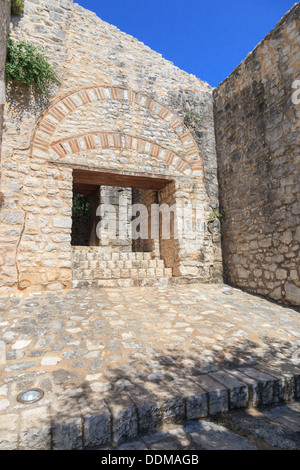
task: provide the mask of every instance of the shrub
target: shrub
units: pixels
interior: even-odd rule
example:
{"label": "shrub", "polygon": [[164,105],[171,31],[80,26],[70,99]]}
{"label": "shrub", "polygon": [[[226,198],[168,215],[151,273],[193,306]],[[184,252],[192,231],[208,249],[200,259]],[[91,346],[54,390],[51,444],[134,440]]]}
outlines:
{"label": "shrub", "polygon": [[8,81],[16,80],[30,86],[35,85],[43,93],[48,95],[50,86],[55,83],[60,84],[59,80],[53,68],[49,63],[48,57],[44,55],[44,50],[41,46],[37,46],[27,41],[23,41],[17,42],[8,37],[7,44],[6,77]]}
{"label": "shrub", "polygon": [[11,3],[11,10],[12,14],[16,15],[20,15],[23,13],[24,9],[24,0],[12,0]]}

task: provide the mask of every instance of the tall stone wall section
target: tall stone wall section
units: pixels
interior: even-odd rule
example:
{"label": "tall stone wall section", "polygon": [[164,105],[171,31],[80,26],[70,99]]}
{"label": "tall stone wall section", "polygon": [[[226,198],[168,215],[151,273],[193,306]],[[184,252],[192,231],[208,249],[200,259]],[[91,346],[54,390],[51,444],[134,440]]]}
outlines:
{"label": "tall stone wall section", "polygon": [[[10,0],[1,0],[0,3],[0,161],[1,159],[1,152],[2,132],[4,112],[4,104],[6,99],[5,86],[5,73],[6,51],[6,44],[9,28],[11,14],[10,13],[11,8],[11,4]],[[1,202],[1,194],[0,196],[0,204]]]}
{"label": "tall stone wall section", "polygon": [[[214,132],[212,89],[209,85],[182,71],[136,39],[120,31],[70,0],[26,0],[24,14],[11,20],[10,35],[17,40],[25,39],[44,46],[62,84],[52,88],[50,98],[41,97],[35,91],[19,85],[8,85],[4,117],[4,129],[2,145],[2,171],[1,190],[5,196],[0,216],[0,232],[1,270],[0,293],[13,289],[60,289],[70,287],[72,279],[71,241],[73,168],[107,169],[122,174],[143,174],[176,180],[183,201],[191,198],[203,207],[203,218],[208,221],[210,211],[218,209],[217,167]],[[192,240],[183,240],[179,247],[182,270],[186,276],[205,281],[222,280],[222,266],[220,237],[208,233],[196,246]],[[191,109],[201,116],[203,121],[189,124],[185,121],[186,112]]]}
{"label": "tall stone wall section", "polygon": [[295,305],[300,305],[300,165],[299,153],[300,133],[300,105],[293,101],[293,83],[300,78],[300,6],[298,2],[282,19],[260,44],[214,92],[214,109],[223,235],[223,254],[226,280],[230,283],[251,292],[267,296],[275,300]]}

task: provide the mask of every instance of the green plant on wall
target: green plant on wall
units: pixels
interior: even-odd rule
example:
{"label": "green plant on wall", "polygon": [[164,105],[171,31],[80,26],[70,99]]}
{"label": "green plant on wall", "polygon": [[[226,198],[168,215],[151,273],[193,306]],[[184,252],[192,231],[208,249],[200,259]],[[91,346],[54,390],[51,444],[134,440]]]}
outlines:
{"label": "green plant on wall", "polygon": [[6,75],[7,81],[17,81],[25,84],[29,86],[36,86],[41,93],[48,95],[51,85],[60,83],[60,82],[52,66],[50,65],[48,57],[45,55],[44,50],[41,46],[37,46],[27,41],[15,41],[8,37],[7,44]]}
{"label": "green plant on wall", "polygon": [[221,218],[223,216],[217,211],[212,211],[209,215],[209,222],[214,222],[216,220]]}
{"label": "green plant on wall", "polygon": [[11,3],[11,13],[14,15],[20,15],[23,13],[24,9],[24,0],[12,0]]}
{"label": "green plant on wall", "polygon": [[190,110],[186,112],[185,117],[185,121],[186,123],[190,123],[194,122],[199,123],[202,121],[202,117],[195,112],[194,110],[190,109]]}

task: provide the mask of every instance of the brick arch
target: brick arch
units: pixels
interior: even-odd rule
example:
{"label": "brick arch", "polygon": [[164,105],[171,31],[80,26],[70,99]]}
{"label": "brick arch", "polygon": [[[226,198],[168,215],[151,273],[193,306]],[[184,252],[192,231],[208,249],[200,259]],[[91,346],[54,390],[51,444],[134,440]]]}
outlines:
{"label": "brick arch", "polygon": [[192,170],[191,165],[181,156],[157,143],[141,137],[123,133],[115,132],[93,132],[70,137],[51,143],[50,148],[60,159],[71,155],[85,153],[97,149],[106,149],[133,150],[142,153],[146,153],[151,156],[157,158],[168,165],[173,165],[175,169],[182,173],[189,169]]}
{"label": "brick arch", "polygon": [[31,148],[31,156],[39,156],[48,152],[50,147],[51,141],[58,125],[70,114],[82,106],[97,101],[112,100],[127,101],[131,103],[135,103],[149,110],[155,115],[160,117],[171,127],[182,143],[185,153],[185,158],[194,170],[201,170],[203,166],[201,157],[197,146],[191,133],[177,115],[166,106],[153,99],[145,94],[121,87],[98,86],[94,87],[89,87],[70,93],[54,102],[42,115],[37,123],[36,127],[33,134]]}

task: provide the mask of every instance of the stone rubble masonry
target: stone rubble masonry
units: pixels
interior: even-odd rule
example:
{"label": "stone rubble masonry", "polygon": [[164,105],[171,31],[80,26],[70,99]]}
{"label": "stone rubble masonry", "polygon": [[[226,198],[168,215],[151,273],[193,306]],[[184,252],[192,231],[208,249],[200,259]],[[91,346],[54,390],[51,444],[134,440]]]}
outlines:
{"label": "stone rubble masonry", "polygon": [[300,43],[300,3],[297,3],[281,20],[274,29],[214,92],[214,110],[222,223],[224,269],[226,282],[251,292],[294,305],[300,305],[300,171],[299,148],[300,124],[300,105],[294,104],[292,98],[294,91],[293,82],[300,79]]}
{"label": "stone rubble masonry", "polygon": [[[20,290],[59,290],[71,287],[74,280],[72,265],[71,226],[73,186],[73,169],[88,168],[98,171],[105,169],[118,175],[143,175],[166,178],[173,181],[157,194],[161,203],[190,203],[203,209],[203,219],[207,222],[212,211],[218,210],[222,215],[223,251],[221,247],[221,228],[218,220],[210,223],[202,238],[188,237],[153,242],[151,249],[160,256],[178,280],[213,282],[222,280],[224,262],[226,282],[275,300],[295,305],[300,305],[299,129],[300,106],[292,102],[293,82],[299,78],[299,2],[295,5],[257,47],[217,89],[213,90],[208,84],[181,70],[142,43],[69,0],[26,0],[24,13],[10,20],[10,35],[17,40],[25,39],[46,47],[47,53],[62,83],[52,88],[50,97],[40,97],[22,85],[8,84],[5,108],[0,110],[0,127],[3,118],[3,130],[1,151],[0,224],[0,294]],[[5,45],[6,20],[9,21],[9,2],[1,2],[1,8],[7,7],[7,12],[1,10],[1,46]],[[186,122],[187,110],[193,110],[203,118],[200,122]],[[0,80],[3,73],[5,48],[0,46]]]}
{"label": "stone rubble masonry", "polygon": [[[72,271],[71,227],[73,180],[72,168],[106,169],[117,174],[146,174],[152,177],[162,176],[175,182],[175,200],[190,201],[203,208],[203,217],[206,222],[211,211],[218,209],[217,166],[214,129],[212,89],[208,84],[181,70],[139,41],[103,21],[94,14],[69,0],[26,0],[24,14],[12,18],[9,35],[18,40],[25,39],[46,47],[47,54],[61,81],[60,85],[52,88],[50,97],[41,97],[21,85],[8,84],[3,126],[1,190],[5,197],[1,208],[0,259],[1,272],[0,293],[16,290],[53,290],[71,287],[73,278]],[[208,230],[200,243],[184,238],[176,249],[176,263],[175,276],[209,282],[223,279],[219,226],[214,234]],[[203,118],[201,122],[187,125],[185,115],[190,108]],[[165,262],[172,263],[173,244],[163,248]]]}
{"label": "stone rubble masonry", "polygon": [[[4,111],[5,97],[5,73],[6,51],[6,43],[9,30],[10,19],[11,1],[9,0],[4,0],[0,2],[0,162],[1,160],[1,152],[2,132]],[[1,193],[0,195],[0,204],[1,202]]]}

